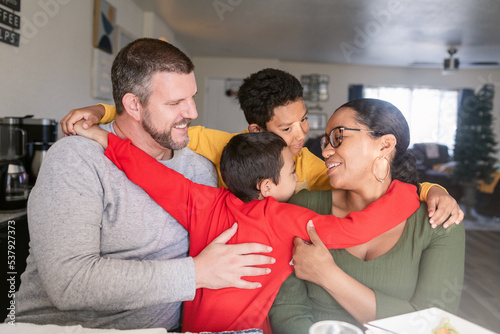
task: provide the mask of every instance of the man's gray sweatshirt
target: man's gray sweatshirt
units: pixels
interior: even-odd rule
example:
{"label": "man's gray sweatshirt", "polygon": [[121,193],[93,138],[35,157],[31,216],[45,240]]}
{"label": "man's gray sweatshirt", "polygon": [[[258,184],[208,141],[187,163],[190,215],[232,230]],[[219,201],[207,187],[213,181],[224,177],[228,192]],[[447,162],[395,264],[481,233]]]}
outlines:
{"label": "man's gray sweatshirt", "polygon": [[[188,236],[186,230],[158,205],[140,188],[134,184],[104,156],[102,148],[96,142],[77,136],[62,138],[52,146],[45,157],[35,186],[30,195],[28,205],[28,221],[30,233],[30,254],[27,260],[27,268],[21,278],[21,286],[16,295],[16,321],[40,324],[74,325],[79,324],[85,327],[127,329],[154,327],[175,328],[179,324],[181,301],[190,300],[195,296],[195,274],[193,259],[188,256]],[[186,148],[175,152],[173,159],[161,162],[195,182],[213,186],[217,186],[217,175],[213,163]],[[112,133],[112,123],[101,126]]]}

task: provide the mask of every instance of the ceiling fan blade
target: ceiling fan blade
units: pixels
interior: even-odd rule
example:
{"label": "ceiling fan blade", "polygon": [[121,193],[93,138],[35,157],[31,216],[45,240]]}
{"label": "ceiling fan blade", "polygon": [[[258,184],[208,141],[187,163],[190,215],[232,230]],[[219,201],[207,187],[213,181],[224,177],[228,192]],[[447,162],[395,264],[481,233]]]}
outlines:
{"label": "ceiling fan blade", "polygon": [[478,62],[463,62],[461,63],[465,65],[482,66],[500,66],[500,63],[498,62],[494,62],[480,61]]}
{"label": "ceiling fan blade", "polygon": [[443,65],[441,63],[431,62],[422,62],[416,61],[411,64],[411,66],[439,66]]}

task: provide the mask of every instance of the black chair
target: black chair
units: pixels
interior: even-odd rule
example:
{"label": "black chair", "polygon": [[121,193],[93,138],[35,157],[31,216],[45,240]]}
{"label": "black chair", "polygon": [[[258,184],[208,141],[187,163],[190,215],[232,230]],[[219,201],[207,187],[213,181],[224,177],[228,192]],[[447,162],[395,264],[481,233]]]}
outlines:
{"label": "black chair", "polygon": [[[493,192],[491,193],[482,192],[479,190],[476,195],[476,203],[474,207],[477,213],[484,216],[491,217],[500,217],[500,181],[497,182],[493,189]],[[500,171],[497,171],[497,177]]]}
{"label": "black chair", "polygon": [[429,182],[438,184],[446,188],[450,195],[454,197],[458,201],[462,196],[462,188],[454,182],[452,172],[435,169],[436,167],[450,162],[450,158],[447,145],[445,145],[434,143],[418,143],[413,145],[413,147],[410,151],[415,157],[417,161],[417,166],[419,174],[419,182]]}

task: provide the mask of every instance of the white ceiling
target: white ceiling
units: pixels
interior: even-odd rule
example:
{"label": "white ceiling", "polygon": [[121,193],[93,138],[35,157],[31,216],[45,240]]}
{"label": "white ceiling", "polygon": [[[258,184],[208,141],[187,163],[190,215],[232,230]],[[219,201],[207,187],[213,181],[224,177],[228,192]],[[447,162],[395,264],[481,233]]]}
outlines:
{"label": "white ceiling", "polygon": [[145,10],[154,12],[165,20],[175,33],[176,39],[194,56],[272,58],[288,61],[341,63],[389,66],[411,66],[415,62],[427,62],[436,63],[435,67],[440,67],[447,56],[448,46],[455,46],[458,50],[456,57],[460,59],[460,68],[469,67],[464,63],[481,61],[500,62],[500,1],[496,0],[135,0],[138,6]]}

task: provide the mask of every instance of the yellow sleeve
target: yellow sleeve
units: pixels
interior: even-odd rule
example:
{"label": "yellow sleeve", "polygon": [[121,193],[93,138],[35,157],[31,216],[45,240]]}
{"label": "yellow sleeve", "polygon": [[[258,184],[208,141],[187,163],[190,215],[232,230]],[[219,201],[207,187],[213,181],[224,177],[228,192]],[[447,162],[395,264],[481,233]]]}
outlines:
{"label": "yellow sleeve", "polygon": [[208,129],[202,126],[193,126],[188,128],[188,133],[190,140],[187,147],[211,161],[216,167],[219,179],[219,187],[223,186],[226,187],[222,180],[220,172],[220,160],[223,149],[232,137],[238,134],[238,133],[231,134],[226,132],[212,129]]}
{"label": "yellow sleeve", "polygon": [[295,157],[296,168],[296,172],[298,176],[297,186],[296,190],[307,189],[311,191],[320,190],[331,190],[332,188],[329,183],[329,179],[326,173],[327,169],[324,161],[312,153],[306,148],[304,146],[299,155]]}
{"label": "yellow sleeve", "polygon": [[100,119],[99,124],[106,124],[116,119],[116,108],[115,106],[98,103],[105,108],[105,114],[101,120]]}
{"label": "yellow sleeve", "polygon": [[420,183],[420,201],[423,202],[427,202],[427,195],[429,191],[432,186],[437,186],[444,190],[444,191],[448,193],[446,189],[438,184],[435,184],[427,182],[422,182],[424,183]]}

